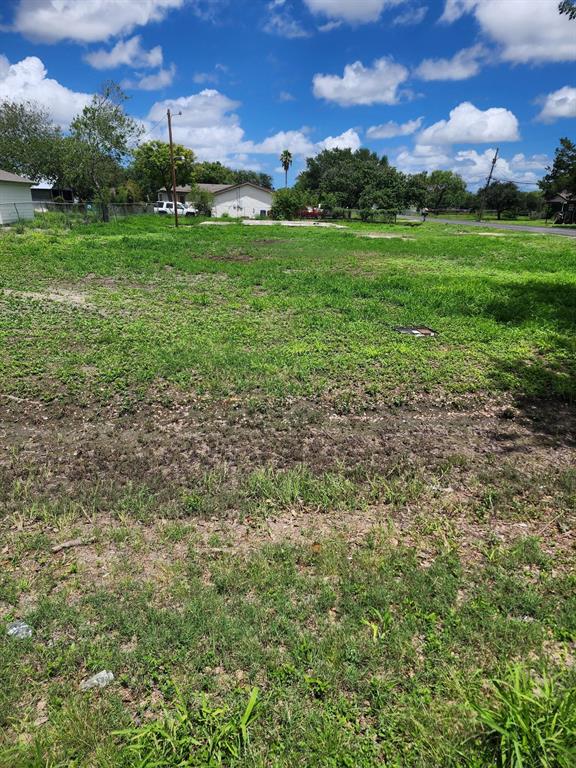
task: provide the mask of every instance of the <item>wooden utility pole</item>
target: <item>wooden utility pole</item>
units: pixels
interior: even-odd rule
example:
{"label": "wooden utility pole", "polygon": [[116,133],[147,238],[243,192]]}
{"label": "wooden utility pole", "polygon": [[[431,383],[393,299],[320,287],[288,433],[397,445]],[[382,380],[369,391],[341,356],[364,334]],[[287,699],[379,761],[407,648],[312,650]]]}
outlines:
{"label": "wooden utility pole", "polygon": [[482,193],[481,198],[481,202],[479,214],[478,221],[482,220],[486,197],[487,192],[489,188],[492,178],[495,166],[498,158],[499,148],[496,148],[496,152],[492,161],[491,168],[488,176],[486,185]]}
{"label": "wooden utility pole", "polygon": [[176,177],[174,157],[173,147],[172,126],[172,117],[170,109],[168,109],[167,114],[169,138],[170,154],[172,185],[172,191],[174,214],[174,221],[176,229],[179,226],[178,221],[178,216],[176,184]]}

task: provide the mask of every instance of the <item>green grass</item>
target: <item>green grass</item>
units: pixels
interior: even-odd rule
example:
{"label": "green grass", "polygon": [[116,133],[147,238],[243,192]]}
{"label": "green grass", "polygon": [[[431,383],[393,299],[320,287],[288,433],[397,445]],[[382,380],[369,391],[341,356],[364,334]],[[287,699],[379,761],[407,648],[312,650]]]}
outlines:
{"label": "green grass", "polygon": [[[574,579],[555,575],[545,563],[535,578],[525,570],[539,550],[518,541],[511,555],[485,561],[466,574],[451,550],[440,551],[431,565],[422,567],[413,549],[395,544],[383,532],[353,551],[342,541],[325,542],[321,547],[270,546],[245,558],[220,553],[208,557],[193,546],[158,592],[158,582],[136,581],[130,573],[118,574],[115,586],[74,589],[71,574],[58,594],[46,595],[25,617],[35,628],[34,639],[18,642],[1,637],[2,665],[0,715],[6,739],[0,753],[0,765],[52,765],[145,766],[144,756],[170,767],[193,745],[189,765],[286,765],[415,766],[438,765],[517,766],[510,758],[495,764],[494,738],[504,727],[525,746],[537,737],[525,725],[533,707],[546,709],[537,727],[549,734],[547,750],[575,744],[573,712],[563,698],[576,680],[574,670],[562,660],[576,637]],[[495,698],[488,684],[519,654],[538,670],[544,662],[555,682],[544,703],[526,684],[513,696],[501,683]],[[113,671],[117,679],[103,692],[79,693],[78,680],[104,667]],[[49,721],[34,727],[40,698]],[[569,763],[533,760],[525,765],[565,766]],[[130,710],[143,725],[129,728]]]}
{"label": "green grass", "polygon": [[[130,392],[138,394],[165,383],[210,394],[246,394],[281,397],[330,393],[399,396],[440,389],[452,392],[512,390],[526,394],[574,395],[576,252],[573,242],[514,234],[498,239],[454,235],[454,228],[412,229],[357,225],[343,232],[241,227],[186,227],[176,235],[166,221],[141,217],[110,225],[85,226],[68,231],[33,231],[3,235],[0,259],[0,287],[12,291],[2,297],[0,332],[4,392],[36,398],[107,399]],[[439,332],[437,338],[422,341],[394,333],[394,325],[426,324]],[[355,236],[366,229],[407,235],[411,240],[371,240]],[[60,302],[44,300],[41,294],[68,291]]]}
{"label": "green grass", "polygon": [[[0,768],[142,768],[183,766],[245,768],[566,768],[574,763],[576,728],[574,717],[576,614],[573,537],[576,491],[573,422],[576,385],[576,242],[515,232],[493,238],[461,233],[458,226],[411,227],[352,224],[341,230],[202,226],[193,221],[177,231],[164,219],[142,216],[102,226],[41,217],[21,232],[0,232],[0,591]],[[116,677],[106,689],[80,692],[80,681],[106,668]],[[34,628],[33,638],[19,641],[4,634],[6,623],[22,618]],[[420,339],[399,335],[394,325],[429,324],[439,335]],[[366,231],[392,235],[394,239],[366,239]]]}

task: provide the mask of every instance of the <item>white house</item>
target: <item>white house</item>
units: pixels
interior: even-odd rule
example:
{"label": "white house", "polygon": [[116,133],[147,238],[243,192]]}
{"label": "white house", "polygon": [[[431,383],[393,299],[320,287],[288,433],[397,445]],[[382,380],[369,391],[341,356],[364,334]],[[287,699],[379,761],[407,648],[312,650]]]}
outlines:
{"label": "white house", "polygon": [[34,218],[34,205],[32,201],[31,191],[32,181],[12,173],[0,170],[0,225],[13,223],[23,219],[30,219]]}
{"label": "white house", "polygon": [[[198,189],[211,193],[214,199],[212,210],[212,216],[217,217],[228,216],[234,218],[252,218],[268,215],[272,206],[272,190],[249,182],[232,185],[220,184],[197,184]],[[194,197],[190,186],[176,187],[177,198],[181,202],[185,202]],[[163,188],[158,193],[158,200],[172,200],[171,192]]]}

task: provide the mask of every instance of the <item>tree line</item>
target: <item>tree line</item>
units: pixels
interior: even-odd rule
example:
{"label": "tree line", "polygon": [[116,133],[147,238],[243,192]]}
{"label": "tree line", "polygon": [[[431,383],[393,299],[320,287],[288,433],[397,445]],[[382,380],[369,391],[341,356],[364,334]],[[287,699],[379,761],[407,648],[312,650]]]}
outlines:
{"label": "tree line", "polygon": [[[104,209],[109,202],[155,201],[160,188],[171,189],[171,163],[168,143],[157,140],[145,140],[144,128],[125,112],[126,96],[117,84],[108,81],[72,121],[66,134],[54,124],[47,110],[32,102],[0,101],[0,168],[38,181],[45,180],[62,189],[71,189],[76,198],[100,202]],[[274,198],[274,215],[290,218],[305,206],[320,206],[326,209],[358,209],[368,218],[375,211],[398,212],[411,207],[439,210],[460,208],[470,210],[485,208],[496,211],[499,219],[505,212],[541,212],[546,197],[565,191],[576,195],[576,145],[564,137],[556,151],[553,164],[540,182],[538,191],[524,192],[512,181],[494,181],[487,190],[474,193],[468,191],[464,179],[454,171],[444,170],[411,174],[400,172],[387,158],[365,148],[325,150],[307,160],[293,187],[287,188],[288,173],[293,158],[287,149],[281,154],[280,161],[286,175],[286,188],[276,191]],[[250,182],[272,189],[272,178],[268,174],[230,168],[219,162],[198,162],[192,150],[180,144],[174,144],[176,180],[178,186],[192,186],[190,198],[209,213],[211,205],[210,196],[198,189],[197,184],[234,184]]]}

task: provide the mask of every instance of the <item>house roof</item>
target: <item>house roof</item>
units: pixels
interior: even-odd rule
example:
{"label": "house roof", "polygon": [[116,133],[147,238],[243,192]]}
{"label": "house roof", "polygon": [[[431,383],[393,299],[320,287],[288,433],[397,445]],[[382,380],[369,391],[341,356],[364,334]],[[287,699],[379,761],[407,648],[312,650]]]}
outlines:
{"label": "house roof", "polygon": [[28,179],[6,171],[0,170],[0,182],[22,183],[32,185],[34,182]]}
{"label": "house roof", "polygon": [[[238,188],[245,186],[250,186],[262,190],[271,194],[272,190],[250,182],[243,182],[236,184],[216,184],[200,183],[196,185],[199,189],[211,193],[209,194],[217,195],[223,192]],[[192,187],[188,185],[176,187],[176,192],[186,194],[192,191]],[[167,191],[165,187],[163,187],[158,191],[163,192]]]}

